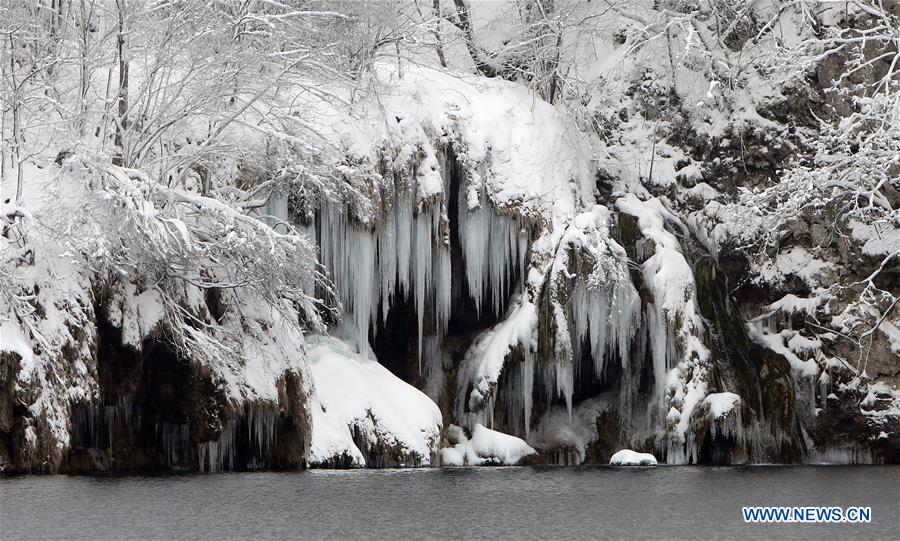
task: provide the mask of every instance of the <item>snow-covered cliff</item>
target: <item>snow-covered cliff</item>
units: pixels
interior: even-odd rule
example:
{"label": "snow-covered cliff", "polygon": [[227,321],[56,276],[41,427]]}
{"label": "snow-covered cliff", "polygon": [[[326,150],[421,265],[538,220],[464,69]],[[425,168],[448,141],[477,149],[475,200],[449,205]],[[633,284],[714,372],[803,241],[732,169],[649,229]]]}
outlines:
{"label": "snow-covered cliff", "polygon": [[[551,103],[523,83],[413,62],[376,62],[355,87],[328,81],[279,105],[277,130],[256,107],[236,111],[241,122],[215,132],[234,151],[161,178],[147,168],[126,167],[87,142],[73,144],[42,132],[47,150],[21,165],[24,191],[14,200],[15,178],[3,177],[0,363],[0,470],[41,472],[125,469],[215,470],[306,466],[357,467],[607,462],[621,448],[645,451],[668,463],[897,461],[900,425],[897,259],[896,163],[887,163],[887,180],[854,198],[873,207],[835,219],[834,198],[819,183],[835,166],[831,136],[801,122],[786,90],[797,81],[767,79],[778,67],[755,66],[726,89],[721,66],[691,47],[710,31],[697,26],[686,38],[667,35],[668,55],[633,29],[634,18],[614,16],[613,31],[593,38],[594,52],[575,51],[590,93],[573,85],[564,101]],[[660,8],[652,16],[697,25]],[[320,148],[310,148],[301,135],[314,132]],[[785,25],[798,15],[786,10],[776,15]],[[883,138],[897,143],[897,125]],[[776,164],[790,156],[802,165]]]}

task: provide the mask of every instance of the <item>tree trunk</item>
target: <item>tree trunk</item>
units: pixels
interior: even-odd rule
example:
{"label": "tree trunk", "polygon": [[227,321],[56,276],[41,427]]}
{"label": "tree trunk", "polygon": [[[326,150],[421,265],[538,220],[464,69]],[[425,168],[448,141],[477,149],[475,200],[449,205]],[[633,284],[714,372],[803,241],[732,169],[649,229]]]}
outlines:
{"label": "tree trunk", "polygon": [[475,39],[474,32],[470,18],[470,9],[465,0],[454,0],[457,20],[448,19],[462,31],[465,44],[478,72],[487,77],[495,78],[499,75],[497,69],[493,66],[484,58],[485,54],[479,49],[475,43]]}
{"label": "tree trunk", "polygon": [[118,116],[116,120],[116,132],[115,136],[116,156],[112,159],[115,165],[123,166],[127,165],[125,148],[124,133],[128,126],[128,73],[129,65],[127,59],[125,27],[126,0],[116,0],[118,15],[117,52],[119,70],[119,85],[117,101],[118,109]]}
{"label": "tree trunk", "polygon": [[80,19],[81,41],[80,45],[81,49],[80,82],[78,101],[78,115],[76,119],[77,128],[79,135],[83,135],[85,130],[86,118],[86,102],[90,84],[90,76],[88,68],[88,50],[90,38],[90,29],[92,14],[88,11],[84,0],[80,0]]}
{"label": "tree trunk", "polygon": [[[23,194],[24,176],[22,168],[23,161],[21,158],[21,140],[20,113],[18,103],[15,101],[12,110],[12,131],[13,139],[12,158],[16,166],[17,176],[16,198],[15,201],[17,205],[21,205],[24,197]],[[14,94],[14,100],[19,99]]]}
{"label": "tree trunk", "polygon": [[433,14],[436,18],[436,26],[434,32],[436,43],[436,50],[438,58],[442,67],[446,68],[447,64],[443,48],[443,38],[441,30],[441,23],[442,15],[441,11],[440,0],[433,0],[432,10]]}

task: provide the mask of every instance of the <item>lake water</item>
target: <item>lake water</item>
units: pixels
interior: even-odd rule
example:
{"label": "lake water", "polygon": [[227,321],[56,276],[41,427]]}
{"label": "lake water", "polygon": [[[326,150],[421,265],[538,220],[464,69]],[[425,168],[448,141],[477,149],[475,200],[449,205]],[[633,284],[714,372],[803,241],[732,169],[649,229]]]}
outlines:
{"label": "lake water", "polygon": [[[410,538],[575,539],[595,538],[710,539],[849,539],[900,539],[900,467],[831,467],[747,467],[569,468],[557,467],[278,472],[167,476],[44,476],[0,478],[0,539],[169,539],[173,538],[400,539]],[[751,505],[872,506],[871,524],[744,524],[740,507]]]}

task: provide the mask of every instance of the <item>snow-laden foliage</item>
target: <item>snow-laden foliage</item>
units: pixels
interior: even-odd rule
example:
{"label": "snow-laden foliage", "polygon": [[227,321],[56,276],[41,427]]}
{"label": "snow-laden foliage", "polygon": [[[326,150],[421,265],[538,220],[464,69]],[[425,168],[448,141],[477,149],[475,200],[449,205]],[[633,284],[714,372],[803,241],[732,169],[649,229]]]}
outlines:
{"label": "snow-laden foliage", "polygon": [[[101,169],[71,159],[63,171],[68,181],[64,192],[88,204],[79,209],[51,204],[50,211],[64,219],[49,226],[67,233],[67,247],[81,256],[103,286],[114,288],[123,281],[150,293],[144,306],[157,305],[158,313],[149,312],[136,319],[141,329],[124,328],[123,341],[139,349],[141,340],[161,321],[174,345],[181,349],[184,356],[202,362],[211,362],[234,355],[240,350],[227,342],[241,337],[215,331],[216,324],[230,315],[240,321],[243,304],[266,306],[288,324],[299,325],[301,320],[313,330],[322,327],[316,301],[306,293],[308,278],[318,274],[314,249],[308,238],[294,230],[283,233],[223,202],[188,191],[168,188],[153,182],[139,171],[112,166]],[[197,318],[196,310],[203,290],[216,290],[227,311],[211,323]],[[78,189],[77,180],[87,185]],[[58,191],[55,200],[64,201]]]}
{"label": "snow-laden foliage", "polygon": [[107,322],[119,330],[121,343],[110,345],[140,352],[148,342],[159,341],[221,385],[230,410],[242,410],[244,401],[280,402],[286,374],[295,374],[303,380],[302,331],[321,327],[320,303],[303,292],[318,270],[310,240],[294,231],[281,233],[229,204],[188,191],[167,188],[148,179],[143,172],[72,158],[51,179],[35,175],[28,196],[33,213],[7,205],[2,269],[5,278],[4,351],[14,352],[19,360],[14,367],[17,400],[29,407],[31,421],[39,428],[25,426],[25,436],[36,429],[42,455],[32,468],[55,468],[69,445],[73,428],[70,412],[75,405],[100,400],[98,368],[98,319]]}

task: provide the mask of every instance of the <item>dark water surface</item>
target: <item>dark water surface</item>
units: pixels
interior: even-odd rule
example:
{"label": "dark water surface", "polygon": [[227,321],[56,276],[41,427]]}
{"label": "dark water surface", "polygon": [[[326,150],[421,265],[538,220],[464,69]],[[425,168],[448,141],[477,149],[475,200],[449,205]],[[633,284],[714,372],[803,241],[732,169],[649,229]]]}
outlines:
{"label": "dark water surface", "polygon": [[[896,467],[802,467],[514,468],[324,471],[136,477],[46,476],[0,478],[0,539],[170,539],[174,538],[245,539],[369,539],[444,538],[467,539],[611,539],[634,538],[669,539],[900,539],[900,468]],[[828,506],[872,506],[871,524],[744,524],[740,507],[751,505]]]}

